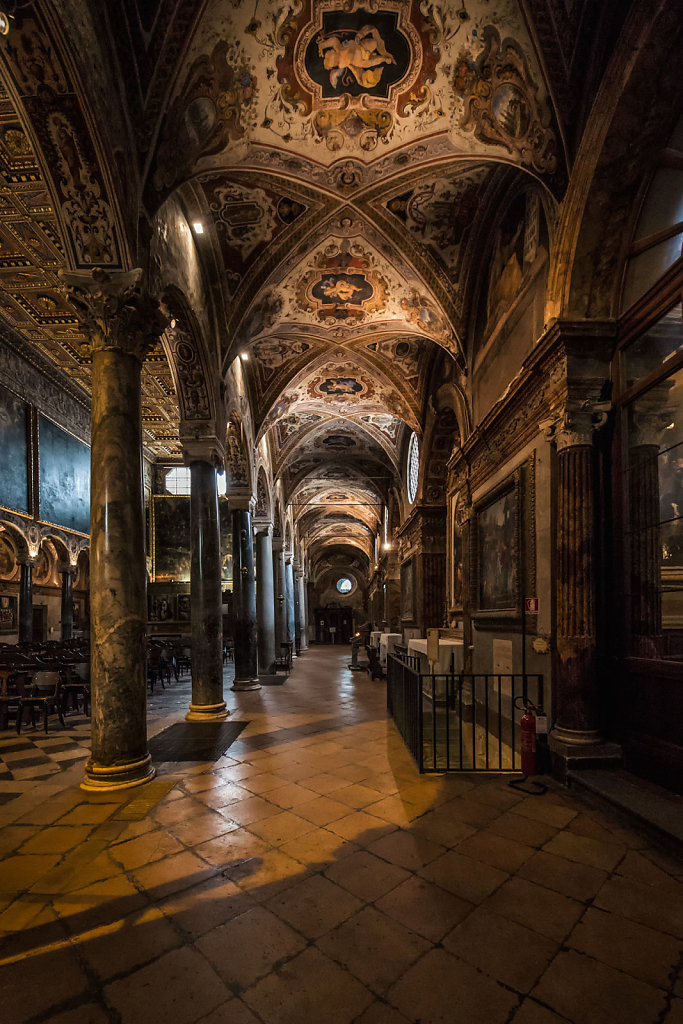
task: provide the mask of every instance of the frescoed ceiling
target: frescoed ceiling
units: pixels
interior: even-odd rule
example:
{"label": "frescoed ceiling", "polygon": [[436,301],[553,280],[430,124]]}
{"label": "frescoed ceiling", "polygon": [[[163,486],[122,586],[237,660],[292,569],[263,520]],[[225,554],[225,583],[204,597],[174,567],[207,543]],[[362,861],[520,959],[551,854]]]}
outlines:
{"label": "frescoed ceiling", "polygon": [[[168,231],[159,212],[171,198],[186,218],[215,317],[216,376],[229,383],[239,359],[256,445],[267,444],[271,465],[295,511],[300,537],[330,556],[329,544],[354,545],[366,556],[390,492],[399,482],[407,435],[424,425],[428,386],[437,366],[459,385],[466,380],[466,337],[473,299],[467,282],[480,238],[503,189],[515,178],[536,181],[548,196],[560,197],[566,175],[563,127],[542,70],[545,63],[521,0],[250,0],[217,0],[105,5],[99,21],[84,0],[77,38],[86,88],[77,93],[76,59],[61,59],[66,42],[49,39],[50,5],[44,0],[29,0],[3,56],[13,90],[0,95],[0,316],[88,391],[91,372],[78,321],[57,287],[60,267],[119,266],[150,233]],[[151,353],[143,369],[144,445],[159,458],[180,455],[178,403],[167,355],[175,356],[168,338]],[[107,75],[121,87],[124,119],[97,108],[89,112],[99,134],[87,133],[86,105],[104,102]],[[121,155],[122,123],[131,129],[138,182]],[[134,211],[134,239],[126,237],[117,211]],[[101,46],[101,78],[98,73],[93,47]],[[144,267],[148,254],[143,247],[134,258]],[[98,222],[88,234],[87,215]]]}

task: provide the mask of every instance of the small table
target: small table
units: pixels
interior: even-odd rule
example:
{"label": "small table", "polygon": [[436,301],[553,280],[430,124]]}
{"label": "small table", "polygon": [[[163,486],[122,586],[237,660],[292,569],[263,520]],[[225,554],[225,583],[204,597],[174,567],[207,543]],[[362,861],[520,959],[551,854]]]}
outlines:
{"label": "small table", "polygon": [[402,634],[398,633],[385,633],[380,636],[379,647],[379,655],[380,665],[385,669],[387,665],[387,655],[392,652],[396,643],[400,643],[402,639]]}

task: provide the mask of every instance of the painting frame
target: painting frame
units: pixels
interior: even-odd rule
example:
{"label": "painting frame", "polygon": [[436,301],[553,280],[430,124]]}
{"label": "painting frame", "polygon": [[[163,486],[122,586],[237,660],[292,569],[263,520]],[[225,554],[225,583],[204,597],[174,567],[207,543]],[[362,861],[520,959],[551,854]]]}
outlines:
{"label": "painting frame", "polygon": [[401,607],[401,621],[406,622],[413,622],[415,618],[415,556],[411,556],[402,563],[400,567]]}
{"label": "painting frame", "polygon": [[475,505],[474,512],[475,544],[475,578],[473,582],[473,606],[476,612],[498,616],[516,617],[519,612],[521,589],[520,555],[521,551],[521,510],[522,492],[520,471],[516,471]]}

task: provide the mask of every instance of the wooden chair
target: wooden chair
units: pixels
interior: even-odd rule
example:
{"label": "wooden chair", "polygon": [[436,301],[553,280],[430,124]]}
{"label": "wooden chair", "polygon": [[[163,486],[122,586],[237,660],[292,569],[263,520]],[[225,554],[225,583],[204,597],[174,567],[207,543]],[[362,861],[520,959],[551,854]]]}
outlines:
{"label": "wooden chair", "polygon": [[275,658],[275,672],[282,670],[288,673],[291,672],[292,666],[292,654],[293,644],[290,642],[282,642],[280,646],[280,655]]}
{"label": "wooden chair", "polygon": [[31,720],[35,728],[35,711],[42,708],[44,730],[47,735],[48,728],[48,718],[50,713],[56,713],[62,726],[66,728],[61,705],[61,680],[59,671],[41,670],[34,674],[32,682],[28,688],[23,683],[19,683],[20,692],[17,710],[16,732],[20,735],[24,712],[28,708],[31,712]]}

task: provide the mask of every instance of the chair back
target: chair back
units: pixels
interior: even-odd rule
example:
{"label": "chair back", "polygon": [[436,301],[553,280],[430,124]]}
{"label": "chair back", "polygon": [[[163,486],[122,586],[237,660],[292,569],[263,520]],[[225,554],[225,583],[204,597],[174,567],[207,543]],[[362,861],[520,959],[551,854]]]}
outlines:
{"label": "chair back", "polygon": [[34,673],[32,683],[32,691],[34,696],[52,696],[56,693],[60,683],[60,672],[51,670],[40,670]]}

